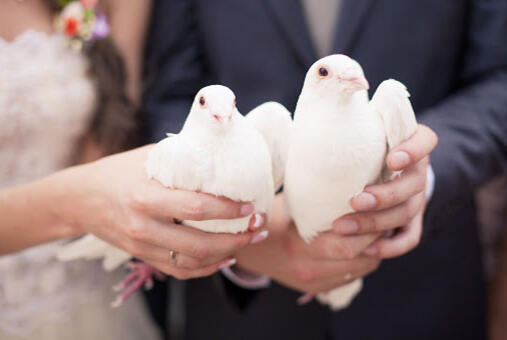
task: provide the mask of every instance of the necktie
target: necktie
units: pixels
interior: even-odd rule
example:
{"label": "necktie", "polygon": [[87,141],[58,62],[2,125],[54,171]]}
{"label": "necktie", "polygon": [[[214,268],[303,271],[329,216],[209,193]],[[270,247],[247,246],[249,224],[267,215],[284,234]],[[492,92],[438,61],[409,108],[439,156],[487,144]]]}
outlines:
{"label": "necktie", "polygon": [[340,7],[342,0],[301,0],[303,8],[305,13],[307,25],[315,48],[320,58],[321,57],[328,55],[332,50],[339,13]]}

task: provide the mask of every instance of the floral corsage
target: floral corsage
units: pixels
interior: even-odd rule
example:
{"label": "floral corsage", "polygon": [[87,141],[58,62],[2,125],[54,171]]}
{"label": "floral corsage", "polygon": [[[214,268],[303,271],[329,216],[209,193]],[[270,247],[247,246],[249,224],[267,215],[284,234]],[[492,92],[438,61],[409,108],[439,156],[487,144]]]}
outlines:
{"label": "floral corsage", "polygon": [[98,0],[59,0],[62,9],[61,13],[57,16],[55,24],[56,30],[69,38],[69,43],[72,48],[76,50],[80,50],[86,45],[105,38],[110,34],[110,28],[106,16],[99,9],[97,5]]}

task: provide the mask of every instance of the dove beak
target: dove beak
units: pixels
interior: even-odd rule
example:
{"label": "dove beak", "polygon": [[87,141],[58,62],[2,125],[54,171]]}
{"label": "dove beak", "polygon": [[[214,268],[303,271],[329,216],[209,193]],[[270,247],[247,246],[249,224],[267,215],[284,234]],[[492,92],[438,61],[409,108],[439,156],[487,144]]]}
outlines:
{"label": "dove beak", "polygon": [[222,114],[212,114],[213,118],[214,118],[220,123],[230,122],[232,117],[232,114],[220,115]]}
{"label": "dove beak", "polygon": [[358,90],[368,90],[369,88],[369,84],[365,77],[349,77],[351,78],[343,79],[353,84],[354,88]]}

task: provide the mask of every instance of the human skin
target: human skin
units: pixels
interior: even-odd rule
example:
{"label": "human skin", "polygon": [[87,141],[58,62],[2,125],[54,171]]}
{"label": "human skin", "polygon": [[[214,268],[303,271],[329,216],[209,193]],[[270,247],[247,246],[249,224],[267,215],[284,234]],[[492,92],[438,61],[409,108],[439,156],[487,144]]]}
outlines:
{"label": "human skin", "polygon": [[[177,224],[177,220],[233,219],[250,215],[254,212],[253,204],[246,202],[237,202],[200,193],[165,188],[156,181],[148,179],[143,168],[144,161],[151,146],[147,146],[138,149],[104,158],[94,162],[66,169],[38,181],[0,191],[0,214],[2,221],[0,228],[0,255],[17,251],[46,242],[91,233],[172,276],[182,279],[209,275],[220,268],[235,263],[230,256],[249,244],[262,241],[267,235],[260,231],[265,218],[261,218],[261,223],[255,223],[252,217],[249,231],[239,234],[212,234]],[[178,253],[177,266],[171,264],[171,250]]]}

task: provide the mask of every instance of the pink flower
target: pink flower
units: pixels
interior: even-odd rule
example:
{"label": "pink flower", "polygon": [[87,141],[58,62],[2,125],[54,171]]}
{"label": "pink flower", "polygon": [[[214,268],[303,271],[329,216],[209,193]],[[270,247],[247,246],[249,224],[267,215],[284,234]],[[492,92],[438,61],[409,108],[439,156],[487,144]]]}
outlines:
{"label": "pink flower", "polygon": [[97,5],[98,1],[99,0],[80,0],[83,6],[87,9],[91,9],[95,7]]}

